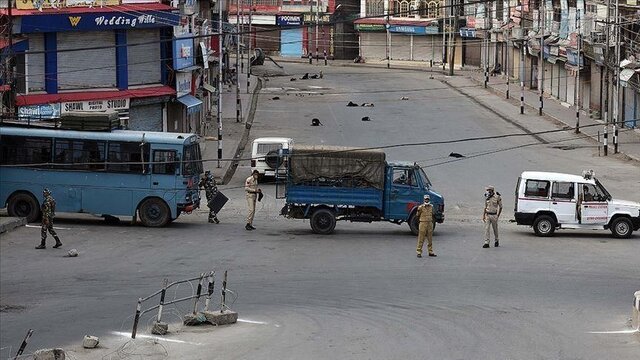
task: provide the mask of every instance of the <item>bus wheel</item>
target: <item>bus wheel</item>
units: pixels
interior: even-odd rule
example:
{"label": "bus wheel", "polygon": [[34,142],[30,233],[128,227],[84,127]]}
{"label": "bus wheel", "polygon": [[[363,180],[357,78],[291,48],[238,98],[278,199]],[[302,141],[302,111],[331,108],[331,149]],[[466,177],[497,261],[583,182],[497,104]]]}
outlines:
{"label": "bus wheel", "polygon": [[327,209],[317,209],[312,215],[310,221],[312,229],[314,233],[323,234],[323,235],[330,234],[334,231],[336,224],[336,219],[334,214],[331,210]]}
{"label": "bus wheel", "polygon": [[169,222],[170,218],[170,211],[168,207],[164,201],[160,199],[156,198],[150,198],[143,201],[139,208],[140,219],[143,225],[149,227],[160,227],[165,226]]}
{"label": "bus wheel", "polygon": [[27,193],[19,193],[12,196],[8,201],[8,215],[15,217],[23,217],[27,218],[27,222],[34,222],[38,220],[40,216],[40,211],[39,207],[38,202],[31,194]]}

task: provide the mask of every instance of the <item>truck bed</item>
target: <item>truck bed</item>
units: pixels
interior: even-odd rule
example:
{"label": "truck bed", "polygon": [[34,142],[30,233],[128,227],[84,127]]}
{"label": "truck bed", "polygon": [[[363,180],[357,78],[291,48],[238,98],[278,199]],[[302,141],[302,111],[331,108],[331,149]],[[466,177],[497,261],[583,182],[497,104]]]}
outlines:
{"label": "truck bed", "polygon": [[322,186],[296,185],[290,185],[287,189],[286,201],[290,204],[297,204],[301,205],[312,204],[321,204],[341,206],[356,206],[373,207],[382,210],[383,204],[383,191],[372,187],[344,187]]}

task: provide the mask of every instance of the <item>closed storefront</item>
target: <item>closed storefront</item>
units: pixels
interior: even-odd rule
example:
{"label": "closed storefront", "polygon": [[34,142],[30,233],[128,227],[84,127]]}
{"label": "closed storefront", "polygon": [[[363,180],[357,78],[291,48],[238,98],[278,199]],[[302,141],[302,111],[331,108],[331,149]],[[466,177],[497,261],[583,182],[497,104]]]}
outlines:
{"label": "closed storefront", "polygon": [[282,29],[281,31],[280,52],[281,56],[288,57],[302,57],[303,53],[302,41],[303,43],[302,29],[300,28],[298,29]]}
{"label": "closed storefront", "polygon": [[438,39],[442,40],[436,35],[428,35],[426,36],[414,36],[413,41],[413,59],[419,61],[441,60],[441,41],[439,44]]}
{"label": "closed storefront", "polygon": [[161,82],[161,78],[160,29],[140,29],[138,30],[131,30],[127,31],[127,52],[128,74],[128,84],[131,86],[146,84],[156,84]]}
{"label": "closed storefront", "polygon": [[465,62],[465,65],[477,66],[480,67],[482,62],[481,63],[482,55],[482,45],[483,39],[479,38],[463,38]]}
{"label": "closed storefront", "polygon": [[[35,91],[40,91],[44,90],[45,84],[45,54],[41,52],[45,51],[44,42],[44,34],[31,34],[29,37],[29,49],[26,56],[26,88],[28,92]],[[37,53],[30,53],[35,52]]]}
{"label": "closed storefront", "polygon": [[[565,68],[565,70],[567,74],[567,84],[566,99],[565,101],[571,105],[575,105],[575,95],[576,77],[575,79],[576,68],[571,66],[574,69],[569,69]],[[568,68],[571,65],[567,65]]]}
{"label": "closed storefront", "polygon": [[640,93],[632,88],[630,87],[623,88],[624,104],[624,126],[630,128],[635,128],[640,126]]}
{"label": "closed storefront", "polygon": [[129,113],[129,123],[127,128],[130,130],[149,131],[163,131],[163,108],[162,103],[150,103],[142,101],[132,101]]}
{"label": "closed storefront", "polygon": [[[58,86],[59,90],[85,88],[116,88],[115,43],[115,35],[113,31],[91,31],[89,32],[62,32],[57,34],[57,46],[59,51],[57,59],[58,67]],[[102,48],[87,51],[86,49],[99,46]],[[78,50],[76,51],[64,51],[66,50]]]}
{"label": "closed storefront", "polygon": [[360,32],[360,39],[361,55],[366,59],[377,60],[381,60],[386,59],[386,32]]}
{"label": "closed storefront", "polygon": [[559,82],[558,97],[559,100],[565,102],[567,101],[567,77],[568,75],[563,62],[558,62],[558,70],[559,68],[558,78]]}
{"label": "closed storefront", "polygon": [[393,60],[411,60],[411,35],[392,33],[391,36],[390,48],[391,50],[390,58]]}
{"label": "closed storefront", "polygon": [[261,48],[265,53],[270,54],[275,54],[279,53],[280,49],[280,29],[274,26],[269,26],[253,25],[252,30],[255,31],[254,38],[254,48]]}

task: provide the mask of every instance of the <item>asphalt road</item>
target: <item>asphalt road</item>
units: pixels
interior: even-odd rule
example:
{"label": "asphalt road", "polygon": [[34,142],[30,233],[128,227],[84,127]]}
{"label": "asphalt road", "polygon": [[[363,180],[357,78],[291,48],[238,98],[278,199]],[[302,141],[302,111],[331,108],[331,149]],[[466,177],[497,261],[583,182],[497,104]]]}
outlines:
{"label": "asphalt road", "polygon": [[[62,250],[35,251],[39,227],[27,227],[2,236],[0,243],[0,334],[2,359],[12,354],[29,328],[36,330],[28,349],[60,345],[77,358],[124,358],[147,351],[157,355],[148,358],[249,359],[405,359],[636,359],[640,351],[640,335],[629,333],[632,296],[640,287],[640,235],[627,239],[613,239],[608,232],[559,231],[554,238],[535,238],[530,228],[511,225],[514,182],[523,170],[560,171],[579,174],[585,168],[594,169],[613,197],[640,201],[638,165],[616,159],[598,157],[595,145],[568,132],[426,146],[403,146],[386,149],[390,160],[420,161],[446,202],[447,221],[437,227],[433,244],[438,258],[415,258],[415,239],[406,225],[338,223],[335,235],[323,236],[311,234],[308,222],[278,217],[282,201],[275,198],[274,185],[262,185],[267,197],[259,204],[254,233],[243,230],[245,206],[241,185],[248,172],[248,162],[242,162],[230,184],[221,189],[232,199],[220,216],[222,224],[207,224],[205,211],[183,216],[166,229],[150,229],[126,224],[108,225],[85,216],[65,215],[55,223],[65,245]],[[270,79],[262,92],[251,136],[292,136],[297,143],[367,146],[378,146],[417,143],[548,130],[555,126],[533,116],[514,116],[500,99],[470,84],[462,89],[475,100],[446,85],[456,79],[428,79],[428,73],[375,69],[323,68],[324,79],[289,81],[321,68],[288,64],[290,76]],[[232,308],[240,313],[241,323],[217,329],[177,327],[178,315],[190,312],[190,303],[169,307],[164,319],[171,323],[170,342],[151,343],[140,340],[125,352],[117,349],[128,339],[113,333],[130,331],[137,298],[158,290],[165,276],[172,281],[191,277],[211,269],[217,270],[217,294],[222,270],[229,270]],[[482,249],[482,225],[480,221],[484,186],[492,183],[503,195],[505,207],[500,248]],[[101,335],[103,348],[91,351],[77,348],[84,334]],[[169,295],[173,299],[193,291],[188,283]],[[140,334],[146,336],[152,315],[142,318]],[[346,108],[346,102],[373,103],[374,107]],[[81,251],[77,259],[63,256],[70,247]],[[452,151],[468,156],[460,160],[447,156]],[[324,126],[309,127],[312,118],[319,118]]]}

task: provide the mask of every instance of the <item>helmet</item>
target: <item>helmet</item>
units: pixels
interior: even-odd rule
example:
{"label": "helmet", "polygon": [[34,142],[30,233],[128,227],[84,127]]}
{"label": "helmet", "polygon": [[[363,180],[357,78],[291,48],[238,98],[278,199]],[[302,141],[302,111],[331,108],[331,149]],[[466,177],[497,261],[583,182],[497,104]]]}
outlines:
{"label": "helmet", "polygon": [[51,195],[51,191],[47,188],[44,188],[43,190],[43,194],[44,196],[48,196]]}

